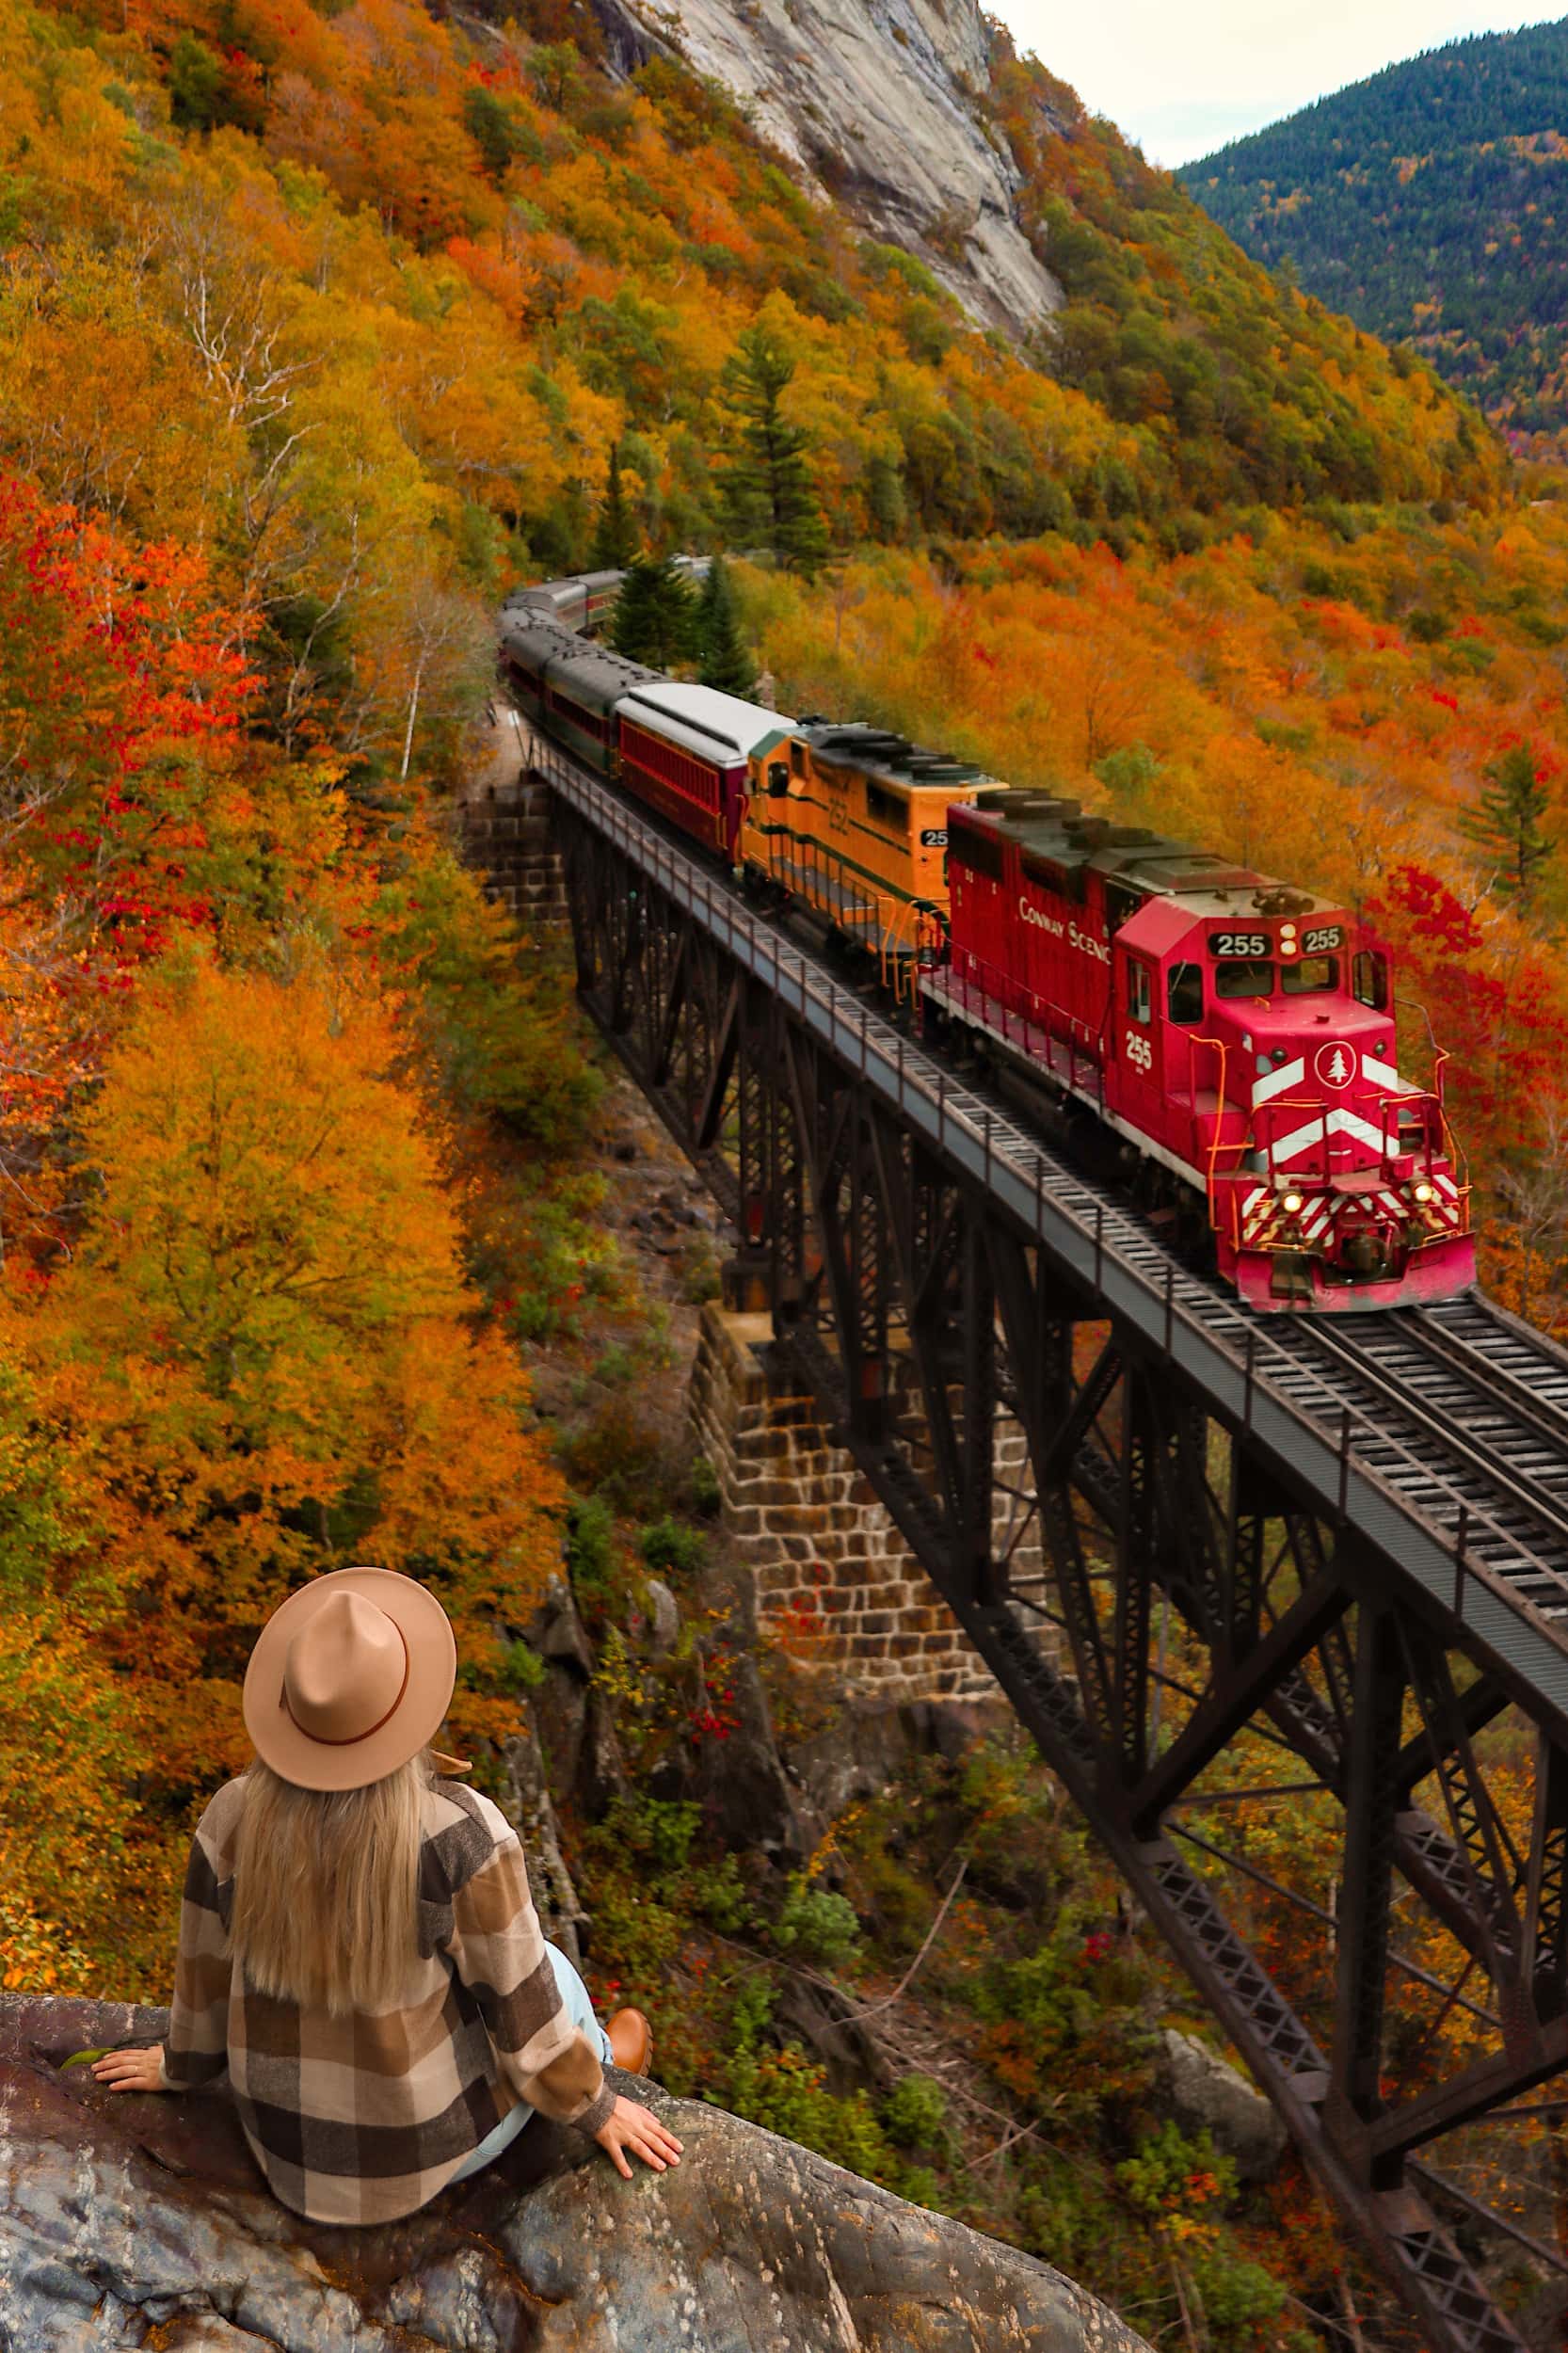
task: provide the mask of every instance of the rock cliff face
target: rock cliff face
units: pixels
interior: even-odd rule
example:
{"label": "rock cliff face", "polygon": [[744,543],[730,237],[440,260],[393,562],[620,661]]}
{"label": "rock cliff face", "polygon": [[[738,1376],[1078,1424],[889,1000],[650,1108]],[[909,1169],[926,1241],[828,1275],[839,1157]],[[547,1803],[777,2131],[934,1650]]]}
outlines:
{"label": "rock cliff face", "polygon": [[790,158],[808,185],[831,192],[875,237],[901,245],[922,259],[976,318],[1020,334],[1061,303],[1061,289],[1035,255],[1016,221],[1014,200],[1020,180],[1002,136],[986,123],[975,102],[988,82],[990,37],[975,0],[680,0],[673,9],[654,0],[608,0],[640,27],[650,46],[677,48],[698,72],[713,76],[751,106],[756,125]]}
{"label": "rock cliff face", "polygon": [[667,2102],[651,2085],[626,2085],[667,2112],[688,2153],[675,2172],[623,2183],[596,2150],[536,2119],[503,2160],[401,2224],[364,2232],[313,2227],[268,2196],[224,2096],[115,2095],[59,2061],[77,2049],[160,2037],[165,2014],[126,2006],[0,1996],[0,2346],[13,2353],[1148,2353],[1111,2313],[1049,2267],[884,2193],[794,2146],[703,2105]]}

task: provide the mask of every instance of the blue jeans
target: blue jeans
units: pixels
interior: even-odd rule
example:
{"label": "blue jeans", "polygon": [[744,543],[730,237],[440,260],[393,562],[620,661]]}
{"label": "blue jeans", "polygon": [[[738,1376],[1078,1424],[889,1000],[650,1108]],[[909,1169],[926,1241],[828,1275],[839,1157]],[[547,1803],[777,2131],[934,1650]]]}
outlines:
{"label": "blue jeans", "polygon": [[[610,2041],[595,2014],[587,1990],[576,1968],[559,1949],[547,1943],[545,1947],[552,1966],[568,2017],[573,2025],[584,2031],[604,2062],[612,2060]],[[514,2140],[536,2112],[531,2105],[519,2100],[450,2178],[454,2183],[467,2178],[492,2161]]]}

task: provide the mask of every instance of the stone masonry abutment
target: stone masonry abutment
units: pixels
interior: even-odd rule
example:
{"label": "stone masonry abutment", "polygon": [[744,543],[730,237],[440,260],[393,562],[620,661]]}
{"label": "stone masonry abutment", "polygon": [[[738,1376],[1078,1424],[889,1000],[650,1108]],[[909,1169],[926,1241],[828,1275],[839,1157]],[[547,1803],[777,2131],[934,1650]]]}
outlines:
{"label": "stone masonry abutment", "polygon": [[791,1385],[775,1384],[757,1353],[772,1337],[766,1314],[730,1312],[712,1303],[704,1309],[690,1388],[691,1426],[719,1482],[722,1523],[732,1551],[755,1575],[759,1625],[781,1641],[797,1663],[830,1673],[852,1694],[898,1701],[994,1697],[994,1682],[847,1450],[832,1443],[814,1401]]}

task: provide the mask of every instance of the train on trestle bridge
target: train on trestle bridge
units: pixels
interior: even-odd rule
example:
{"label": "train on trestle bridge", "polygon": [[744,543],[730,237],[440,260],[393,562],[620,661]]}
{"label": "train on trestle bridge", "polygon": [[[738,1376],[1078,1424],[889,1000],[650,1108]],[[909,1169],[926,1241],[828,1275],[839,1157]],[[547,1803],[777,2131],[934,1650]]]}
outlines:
{"label": "train on trestle bridge", "polygon": [[1426,1084],[1400,1071],[1390,955],[1345,906],[1215,855],[1085,812],[1076,801],[1008,784],[871,724],[797,717],[650,669],[584,636],[613,610],[622,574],[600,571],[519,590],[503,608],[500,657],[510,692],[537,730],[682,832],[757,899],[806,912],[927,1038],[946,1038],[1034,1088],[1045,1118],[1094,1163],[1118,1163],[1140,1203],[1180,1250],[1205,1253],[1254,1310],[1339,1313],[1443,1301],[1475,1282],[1469,1185],[1443,1112],[1441,1050]]}
{"label": "train on trestle bridge", "polygon": [[[1522,2209],[1554,2210],[1540,2144],[1510,2148],[1504,2206],[1474,2194],[1469,2137],[1568,2113],[1553,2084],[1568,2071],[1568,1353],[1475,1290],[1467,1190],[1433,1083],[1408,1084],[1392,1051],[1392,974],[1344,909],[1208,856],[1113,828],[868,726],[784,715],[663,677],[588,642],[620,584],[605,574],[521,592],[503,616],[503,672],[535,728],[532,772],[549,787],[582,1000],[718,1199],[734,1230],[736,1290],[770,1309],[769,1370],[813,1398],[1052,1770],[1416,2323],[1422,2353],[1524,2353],[1496,2285],[1500,2239],[1538,2282],[1568,2280],[1568,2255]],[[1310,1806],[1332,1849],[1250,1849],[1228,1807]],[[1287,1966],[1258,1940],[1260,1900],[1319,1945]],[[1327,2342],[1371,2345],[1359,2321],[1313,2315]],[[1261,1189],[1271,1222],[1248,1228],[1249,1196]]]}

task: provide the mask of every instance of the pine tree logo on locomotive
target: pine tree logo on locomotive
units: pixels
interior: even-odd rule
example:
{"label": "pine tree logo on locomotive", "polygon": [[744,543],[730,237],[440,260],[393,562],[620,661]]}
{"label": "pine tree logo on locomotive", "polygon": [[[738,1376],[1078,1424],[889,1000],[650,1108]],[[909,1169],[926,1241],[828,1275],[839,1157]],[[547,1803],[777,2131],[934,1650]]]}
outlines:
{"label": "pine tree logo on locomotive", "polygon": [[582,635],[613,605],[618,573],[552,582],[511,597],[502,616],[502,669],[516,701],[540,734],[679,828],[757,898],[810,919],[931,1041],[984,1058],[1057,1141],[1126,1185],[1176,1248],[1205,1255],[1256,1310],[1336,1312],[1430,1303],[1460,1293],[1476,1280],[1468,1185],[1443,1112],[1440,1053],[1429,1084],[1400,1072],[1388,954],[1342,907],[1217,856],[1082,811],[1076,802],[1007,785],[871,725],[787,716],[713,689],[671,680]]}

